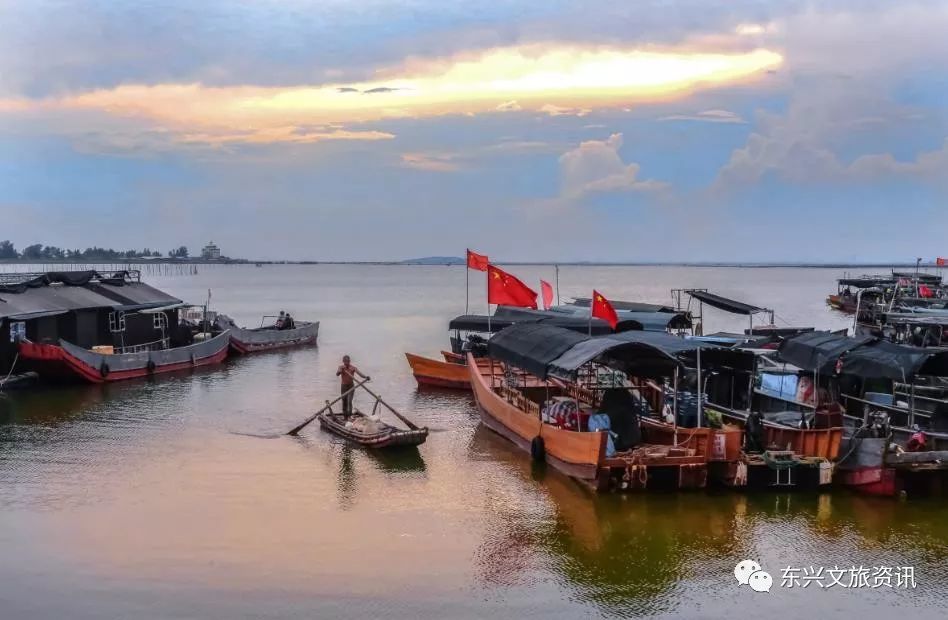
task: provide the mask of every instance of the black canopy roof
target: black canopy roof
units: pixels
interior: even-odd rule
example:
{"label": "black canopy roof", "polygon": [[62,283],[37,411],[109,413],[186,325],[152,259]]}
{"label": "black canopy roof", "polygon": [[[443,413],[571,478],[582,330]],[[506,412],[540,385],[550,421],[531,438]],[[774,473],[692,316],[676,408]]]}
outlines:
{"label": "black canopy roof", "polygon": [[870,288],[878,286],[890,286],[896,284],[896,279],[892,277],[882,276],[863,276],[854,278],[842,278],[838,279],[838,284],[842,286],[846,286],[858,288]]}
{"label": "black canopy roof", "polygon": [[692,297],[713,307],[735,314],[750,315],[769,311],[768,309],[755,306],[720,296],[706,291],[692,290],[685,291]]}
{"label": "black canopy roof", "polygon": [[[680,312],[616,310],[617,317],[619,321],[616,331],[627,331],[631,329],[651,331],[665,331],[669,329],[688,329],[693,325],[688,313]],[[589,307],[566,305],[552,308],[550,311],[554,313],[579,317],[588,318],[590,311]]]}
{"label": "black canopy roof", "polygon": [[[625,310],[635,312],[667,312],[671,313],[676,311],[673,307],[662,304],[615,300],[609,300],[615,310]],[[591,298],[580,297],[565,305],[583,308],[589,308],[591,305]]]}
{"label": "black canopy roof", "polygon": [[[559,316],[534,316],[528,315],[512,316],[461,315],[449,321],[449,329],[485,333],[495,333],[519,323],[540,323],[557,326],[577,332],[588,333],[591,328],[593,334],[603,334],[612,333],[611,327],[604,321],[600,319],[593,319],[591,323],[588,319],[581,319],[567,315]],[[625,327],[620,324],[618,328]]]}
{"label": "black canopy roof", "polygon": [[523,323],[504,330],[492,337],[488,344],[489,355],[494,358],[511,364],[541,378],[546,378],[548,365],[569,349],[577,344],[589,339],[589,336],[553,325],[541,323]]}
{"label": "black canopy roof", "polygon": [[670,374],[676,365],[694,366],[700,348],[703,364],[710,366],[724,364],[735,368],[752,369],[754,361],[753,353],[679,337],[661,332],[634,331],[598,336],[584,336],[552,325],[538,324],[521,324],[502,331],[492,338],[489,344],[489,354],[496,359],[507,362],[541,378],[551,375],[569,379],[575,378],[577,371],[585,364],[595,360],[624,372],[641,376],[661,376]]}
{"label": "black canopy roof", "polygon": [[[492,318],[492,322],[498,318],[505,319],[515,323],[540,320],[571,329],[575,329],[587,332],[590,322],[589,314],[579,309],[571,311],[538,310],[506,306],[498,306]],[[641,330],[645,328],[645,321],[634,318],[629,318],[620,312],[615,331],[619,332],[633,330]],[[612,333],[613,331],[605,321],[597,318],[592,318],[593,334]],[[667,315],[661,314],[669,320],[674,320],[676,315]]]}
{"label": "black canopy roof", "polygon": [[942,280],[942,276],[935,274],[920,272],[917,273],[913,272],[899,272],[893,270],[892,275],[897,278],[903,278],[916,279],[921,282],[925,282],[940,283]]}
{"label": "black canopy roof", "polygon": [[44,274],[19,274],[15,279],[11,273],[0,280],[0,319],[26,320],[63,314],[72,311],[102,308],[129,311],[180,304],[180,300],[148,285],[131,279],[123,271],[117,275],[100,273],[92,271],[52,272]]}
{"label": "black canopy roof", "polygon": [[948,350],[937,348],[924,348],[899,345],[867,335],[853,337],[825,332],[812,332],[785,340],[778,350],[778,358],[806,370],[826,374],[837,374],[837,363],[841,360],[838,369],[840,374],[847,374],[864,378],[878,378],[909,381],[919,374],[938,376],[948,376]]}

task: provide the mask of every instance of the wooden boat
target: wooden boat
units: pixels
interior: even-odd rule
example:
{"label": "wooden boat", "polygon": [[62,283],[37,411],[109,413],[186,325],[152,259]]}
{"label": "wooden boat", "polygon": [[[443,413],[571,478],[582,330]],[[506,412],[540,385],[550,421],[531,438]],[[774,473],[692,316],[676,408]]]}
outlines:
{"label": "wooden boat", "polygon": [[331,409],[318,416],[320,427],[324,430],[364,446],[375,449],[416,446],[424,443],[429,432],[427,428],[420,428],[405,430],[398,429],[378,419],[366,415],[358,411],[354,411],[351,415],[347,416],[342,413],[334,413]]}
{"label": "wooden boat", "polygon": [[243,328],[237,327],[233,320],[224,315],[217,315],[218,328],[230,330],[230,347],[233,352],[239,354],[246,354],[314,344],[317,342],[319,322],[296,322],[294,329],[278,329],[274,326],[263,326],[256,328]]}
{"label": "wooden boat", "polygon": [[484,424],[536,458],[543,460],[564,473],[602,492],[611,488],[641,489],[651,486],[669,486],[673,488],[699,488],[705,486],[707,474],[706,457],[693,449],[669,446],[641,445],[632,450],[606,457],[607,433],[600,431],[577,431],[564,429],[541,421],[539,401],[564,390],[559,384],[547,383],[542,386],[513,388],[505,384],[491,385],[490,380],[478,371],[473,357],[469,355],[467,369]]}
{"label": "wooden boat", "polygon": [[[743,420],[736,417],[729,417],[730,411],[712,403],[703,403],[705,411],[720,411],[726,421],[720,428],[675,426],[656,417],[640,416],[643,438],[649,443],[694,448],[698,454],[707,455],[709,479],[719,485],[732,488],[812,488],[832,484],[832,463],[838,452],[843,429],[798,429],[765,423],[766,444],[770,449],[758,454],[745,452]],[[647,403],[653,415],[662,410],[665,397],[662,388],[650,380],[631,378],[631,382],[638,396]],[[595,402],[594,392],[577,386],[570,390],[570,394],[582,401]]]}
{"label": "wooden boat", "polygon": [[22,340],[19,345],[21,357],[63,374],[92,383],[104,383],[149,376],[221,363],[227,357],[230,334],[227,330],[206,340],[185,346],[127,353],[109,354],[85,349],[61,339],[58,344],[43,344]]}
{"label": "wooden boat", "polygon": [[416,355],[406,352],[406,358],[411,368],[413,375],[420,386],[432,386],[453,389],[470,390],[471,386],[468,369],[464,364],[437,360]]}
{"label": "wooden boat", "polygon": [[[471,385],[465,357],[453,353],[442,351],[445,361],[428,358],[408,353],[405,354],[414,376],[419,386],[427,386],[463,390],[471,390]],[[506,364],[485,358],[474,358],[476,367],[481,374],[487,377],[494,376],[503,381],[511,371]],[[545,384],[528,374],[522,374],[517,377],[518,382],[536,386]],[[461,357],[461,362],[457,362],[457,357]]]}

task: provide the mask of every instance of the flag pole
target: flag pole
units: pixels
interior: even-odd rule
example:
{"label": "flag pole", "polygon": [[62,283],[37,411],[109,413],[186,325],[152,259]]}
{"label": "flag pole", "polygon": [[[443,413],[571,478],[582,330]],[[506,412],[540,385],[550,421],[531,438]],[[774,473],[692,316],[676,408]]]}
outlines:
{"label": "flag pole", "polygon": [[469,260],[470,252],[469,247],[466,251],[465,264],[466,282],[466,286],[465,293],[466,291],[465,312],[466,316],[469,312],[469,270],[470,272],[469,264]]}
{"label": "flag pole", "polygon": [[490,289],[490,271],[488,266],[486,282],[486,289],[487,311],[488,338],[488,339],[492,336],[491,325],[490,302],[489,287]]}
{"label": "flag pole", "polygon": [[594,309],[594,305],[596,301],[595,297],[596,295],[595,291],[593,291],[590,306],[590,311],[588,325],[588,335],[591,336],[592,322],[592,317]]}
{"label": "flag pole", "polygon": [[558,264],[555,264],[555,273],[556,295],[557,305],[560,305],[559,282],[559,268]]}

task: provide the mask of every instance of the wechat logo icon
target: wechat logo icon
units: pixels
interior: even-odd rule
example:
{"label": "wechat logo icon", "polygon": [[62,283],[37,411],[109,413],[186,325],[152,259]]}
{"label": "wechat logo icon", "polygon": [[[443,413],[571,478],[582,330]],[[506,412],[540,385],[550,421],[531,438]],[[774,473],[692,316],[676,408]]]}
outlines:
{"label": "wechat logo icon", "polygon": [[734,569],[734,575],[740,587],[746,585],[756,592],[770,592],[773,582],[772,576],[761,568],[760,564],[752,560],[743,560],[736,565]]}

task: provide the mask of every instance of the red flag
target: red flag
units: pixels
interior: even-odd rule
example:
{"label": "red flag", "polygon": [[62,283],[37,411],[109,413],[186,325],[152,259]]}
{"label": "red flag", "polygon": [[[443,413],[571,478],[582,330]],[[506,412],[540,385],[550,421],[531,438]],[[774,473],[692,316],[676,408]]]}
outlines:
{"label": "red flag", "polygon": [[924,285],[920,285],[918,288],[918,292],[921,298],[930,298],[934,296],[932,289]]}
{"label": "red flag", "polygon": [[618,317],[614,308],[608,300],[594,289],[591,310],[591,316],[605,320],[614,331],[618,322]]}
{"label": "red flag", "polygon": [[487,271],[489,262],[488,257],[485,255],[478,254],[468,249],[467,252],[467,268],[480,271]]}
{"label": "red flag", "polygon": [[948,264],[948,260],[942,257],[938,257],[936,260],[936,265],[940,267],[944,266]]}
{"label": "red flag", "polygon": [[537,293],[528,287],[520,280],[493,265],[487,265],[488,277],[488,303],[537,309]]}
{"label": "red flag", "polygon": [[552,306],[553,296],[553,288],[551,284],[541,279],[540,282],[541,286],[541,290],[544,309],[547,310]]}

